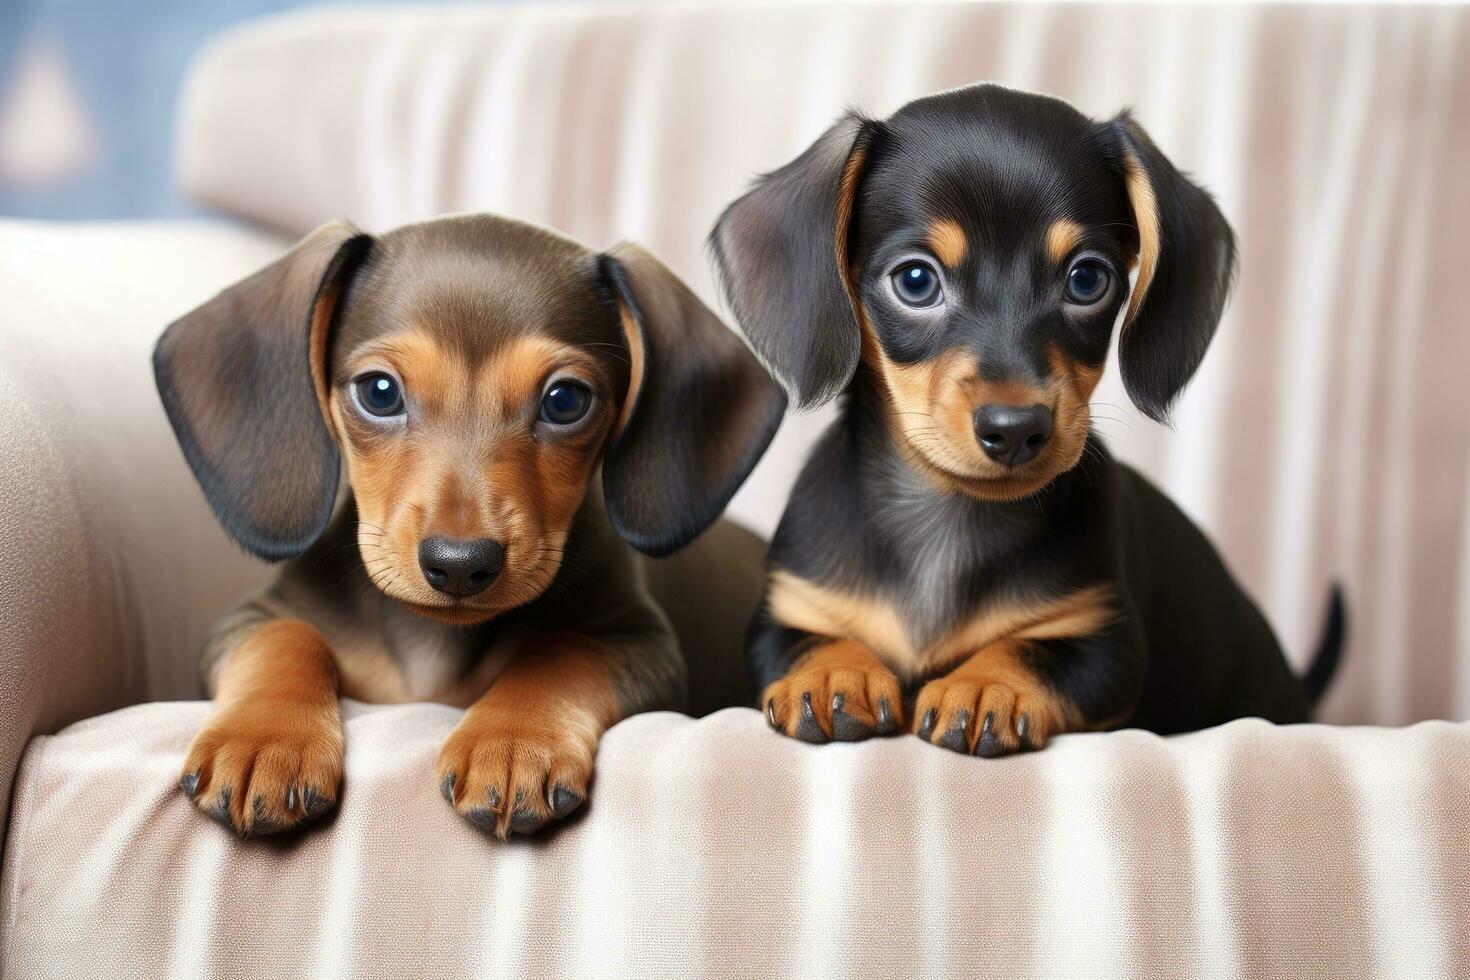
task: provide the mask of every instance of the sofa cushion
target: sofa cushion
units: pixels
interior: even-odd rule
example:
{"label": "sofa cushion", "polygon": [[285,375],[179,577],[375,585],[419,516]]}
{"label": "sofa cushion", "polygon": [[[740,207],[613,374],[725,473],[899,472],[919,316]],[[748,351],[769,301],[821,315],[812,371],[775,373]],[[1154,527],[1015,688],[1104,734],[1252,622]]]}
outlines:
{"label": "sofa cushion", "polygon": [[996,761],[961,757],[908,737],[815,747],[773,735],[755,711],[731,708],[698,721],[668,712],[634,717],[607,733],[586,815],[548,835],[498,844],[452,813],[431,778],[436,750],[460,714],[443,706],[347,707],[347,786],[339,813],[325,826],[292,840],[242,840],[200,815],[174,787],[186,745],[209,711],[206,703],[157,703],[125,709],[32,741],[21,768],[0,903],[8,980],[46,976],[178,977],[507,975],[584,977],[713,976],[1442,976],[1470,974],[1464,910],[1470,907],[1470,724],[1425,723],[1406,729],[1275,727],[1253,720],[1170,740],[1138,732],[1065,736],[1038,754]]}

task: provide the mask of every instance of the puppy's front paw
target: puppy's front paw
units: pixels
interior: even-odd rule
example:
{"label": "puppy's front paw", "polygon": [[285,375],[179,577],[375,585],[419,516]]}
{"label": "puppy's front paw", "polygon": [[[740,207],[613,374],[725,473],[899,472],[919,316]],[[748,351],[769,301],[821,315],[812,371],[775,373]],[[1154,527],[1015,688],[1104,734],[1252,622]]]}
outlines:
{"label": "puppy's front paw", "polygon": [[503,840],[511,833],[529,834],[576,811],[587,797],[596,746],[596,736],[588,737],[589,727],[578,722],[556,725],[555,720],[517,717],[489,709],[472,708],[449,736],[439,756],[437,775],[441,793],[460,815]]}
{"label": "puppy's front paw", "polygon": [[789,736],[810,742],[855,741],[898,731],[902,723],[903,701],[899,681],[891,671],[876,662],[840,662],[814,657],[768,687],[763,697],[767,722],[775,729]]}
{"label": "puppy's front paw", "polygon": [[957,752],[988,757],[1000,756],[1022,750],[1043,748],[1050,736],[1064,730],[1064,708],[1054,696],[1040,687],[1019,687],[1007,682],[954,676],[935,679],[923,687],[916,702],[914,731],[924,740]]}
{"label": "puppy's front paw", "polygon": [[179,785],[201,810],[242,836],[281,832],[318,817],[334,808],[342,782],[344,749],[339,707],[334,700],[328,707],[266,700],[220,706],[190,746]]}

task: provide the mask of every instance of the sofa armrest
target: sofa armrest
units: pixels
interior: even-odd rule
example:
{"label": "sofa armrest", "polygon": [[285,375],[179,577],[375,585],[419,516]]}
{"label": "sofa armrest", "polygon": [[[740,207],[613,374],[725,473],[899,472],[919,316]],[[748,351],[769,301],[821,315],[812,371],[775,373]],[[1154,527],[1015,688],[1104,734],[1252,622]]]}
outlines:
{"label": "sofa armrest", "polygon": [[580,815],[539,836],[496,843],[444,804],[433,775],[435,755],[462,712],[439,704],[367,706],[345,701],[346,783],[339,812],[325,824],[293,838],[243,841],[204,816],[174,787],[186,747],[208,711],[206,703],[137,705],[35,741],[23,761],[0,905],[5,977],[82,976],[105,962],[112,977],[402,976],[667,977],[1465,977],[1470,955],[1464,927],[1470,876],[1464,814],[1470,805],[1470,724],[1425,723],[1406,729],[1275,726],[1254,719],[1168,740],[1138,731],[1060,736],[1044,751],[1001,760],[963,757],[910,736],[813,746],[770,733],[759,711],[732,708],[698,720],[670,713],[642,714],[611,728],[601,744],[590,799]]}
{"label": "sofa armrest", "polygon": [[167,323],[223,286],[275,257],[283,243],[261,233],[205,224],[57,224],[0,220],[0,557],[0,810],[2,834],[15,764],[28,737],[136,701],[197,695],[196,646],[210,618],[262,576],[262,568],[226,541],[184,464],[155,393],[150,360],[151,344]]}

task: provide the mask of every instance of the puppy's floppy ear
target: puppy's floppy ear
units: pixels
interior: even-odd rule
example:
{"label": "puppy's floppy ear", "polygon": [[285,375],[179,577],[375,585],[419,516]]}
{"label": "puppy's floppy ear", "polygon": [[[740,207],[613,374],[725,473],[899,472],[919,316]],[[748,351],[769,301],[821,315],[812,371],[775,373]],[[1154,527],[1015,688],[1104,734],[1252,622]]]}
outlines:
{"label": "puppy's floppy ear", "polygon": [[687,544],[717,518],[773,438],[785,408],[785,395],[738,338],[672,272],[647,251],[625,243],[601,258],[603,278],[616,299],[630,354],[630,381],[620,420],[603,463],[604,496],[612,525],[627,542],[649,555],[664,556]]}
{"label": "puppy's floppy ear", "polygon": [[1119,360],[1126,389],[1136,406],[1155,421],[1166,422],[1169,408],[1201,362],[1222,313],[1236,267],[1233,231],[1208,193],[1177,171],[1127,111],[1106,124],[1121,153],[1122,174],[1139,233],[1138,271],[1119,341]]}
{"label": "puppy's floppy ear", "polygon": [[725,209],[708,239],[725,295],[752,346],[802,409],[819,406],[839,394],[851,380],[859,361],[861,340],[848,269],[848,242],[851,217],[874,124],[849,111],[793,162],[759,179],[748,192]]}
{"label": "puppy's floppy ear", "polygon": [[339,453],[326,421],[328,334],[341,290],[370,247],[372,239],[340,221],[319,227],[283,257],[168,326],[154,350],[154,370],[160,396],[186,458],[220,522],[247,551],[271,561],[297,556],[321,535],[332,514],[339,476]]}

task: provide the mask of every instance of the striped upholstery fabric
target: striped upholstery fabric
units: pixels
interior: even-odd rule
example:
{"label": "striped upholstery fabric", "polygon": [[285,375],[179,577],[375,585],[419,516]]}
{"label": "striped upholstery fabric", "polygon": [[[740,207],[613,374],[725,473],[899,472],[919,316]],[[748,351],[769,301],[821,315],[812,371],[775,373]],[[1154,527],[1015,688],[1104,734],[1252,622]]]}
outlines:
{"label": "striped upholstery fabric", "polygon": [[459,712],[435,705],[348,710],[347,796],[331,828],[287,844],[244,842],[201,818],[170,784],[207,705],[143,704],[33,742],[18,784],[0,911],[7,937],[6,980],[95,975],[124,978],[510,976],[533,977],[959,977],[1442,978],[1470,976],[1470,725],[1427,722],[1405,729],[1272,727],[1254,720],[1168,741],[1139,732],[1061,737],[1042,754],[1005,760],[970,760],[907,738],[816,748],[774,736],[751,709],[730,709],[698,721],[674,714],[645,715],[616,726],[604,742],[589,813],[551,837],[504,846],[490,842],[442,803],[432,777],[435,753]]}
{"label": "striped upholstery fabric", "polygon": [[[1237,292],[1215,344],[1168,432],[1132,410],[1112,369],[1095,397],[1099,430],[1212,532],[1232,566],[1262,604],[1299,664],[1317,638],[1329,579],[1345,581],[1354,623],[1346,668],[1325,708],[1328,721],[1385,724],[1470,716],[1470,388],[1463,380],[1470,342],[1462,273],[1470,237],[1470,7],[925,3],[889,2],[642,9],[611,7],[329,11],[270,21],[229,35],[200,63],[185,101],[181,177],[197,199],[298,233],[339,214],[375,230],[449,210],[495,210],[547,223],[593,243],[641,239],[709,297],[712,292],[702,242],[716,214],[756,174],[790,160],[849,103],[878,115],[929,91],[986,79],[1056,94],[1099,116],[1131,103],[1160,146],[1215,191],[1239,233],[1243,261]],[[734,507],[735,515],[769,530],[824,415],[793,419]]]}
{"label": "striped upholstery fabric", "polygon": [[[270,21],[226,36],[199,63],[185,101],[181,175],[198,199],[293,234],[340,214],[373,230],[442,211],[488,208],[547,222],[592,242],[642,239],[710,296],[701,236],[750,175],[794,155],[848,101],[882,114],[916,93],[986,77],[1056,92],[1099,114],[1130,101],[1164,148],[1214,188],[1243,236],[1244,267],[1235,305],[1170,434],[1133,413],[1112,376],[1098,397],[1102,431],[1205,522],[1299,656],[1312,638],[1328,578],[1347,581],[1355,634],[1327,719],[1381,725],[1470,716],[1470,387],[1456,377],[1470,350],[1460,270],[1470,237],[1470,9],[1373,7],[888,4],[679,8],[612,7],[332,11]],[[289,842],[241,842],[199,816],[171,787],[205,703],[138,704],[30,741],[16,781],[0,870],[0,978],[521,975],[529,977],[1470,977],[1470,722],[1425,721],[1402,728],[1271,726],[1250,720],[1168,741],[1136,732],[1061,737],[1043,753],[1006,760],[965,759],[905,738],[816,748],[771,735],[753,710],[634,717],[607,734],[587,815],[552,835],[497,846],[452,814],[432,786],[432,760],[458,713],[442,706],[348,707],[347,790],[330,824]],[[284,243],[230,229],[0,226],[0,485],[19,510],[0,508],[0,779],[28,736],[138,700],[195,696],[192,665],[201,624],[262,572],[225,542],[177,455],[147,374],[147,345],[164,321],[255,266]],[[793,418],[734,511],[769,529],[822,416]]]}

